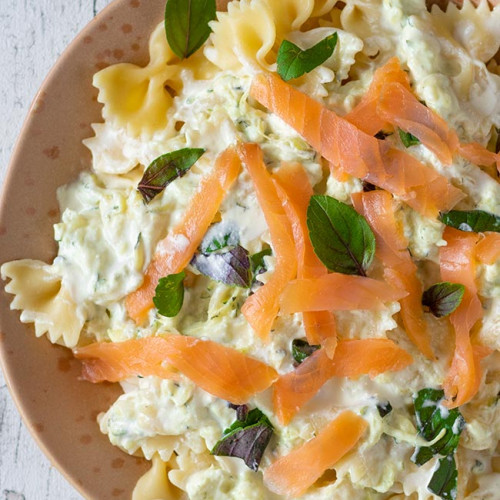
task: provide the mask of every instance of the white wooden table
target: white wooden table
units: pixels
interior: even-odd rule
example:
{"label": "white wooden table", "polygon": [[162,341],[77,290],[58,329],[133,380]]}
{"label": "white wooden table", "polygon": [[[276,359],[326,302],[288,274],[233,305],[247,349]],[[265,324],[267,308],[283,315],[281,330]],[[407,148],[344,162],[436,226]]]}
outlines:
{"label": "white wooden table", "polygon": [[[3,182],[11,152],[33,98],[49,70],[63,50],[83,27],[112,0],[0,0],[0,182]],[[78,500],[82,498],[51,464],[38,448],[23,424],[11,398],[0,369],[0,500]]]}

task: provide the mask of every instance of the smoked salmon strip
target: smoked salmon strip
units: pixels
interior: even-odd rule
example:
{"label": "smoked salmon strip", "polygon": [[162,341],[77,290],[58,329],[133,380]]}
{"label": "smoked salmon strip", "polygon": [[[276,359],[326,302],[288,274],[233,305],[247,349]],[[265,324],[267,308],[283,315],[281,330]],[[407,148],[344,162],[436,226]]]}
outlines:
{"label": "smoked salmon strip", "polygon": [[329,358],[323,348],[316,351],[299,365],[296,369],[280,377],[274,384],[273,400],[274,410],[279,420],[283,425],[287,425],[304,404],[313,398],[326,381],[333,377],[346,377],[355,379],[363,375],[368,375],[372,378],[388,371],[398,371],[405,368],[413,362],[412,356],[389,339],[378,338],[374,339],[342,340],[338,342],[333,360]]}
{"label": "smoked salmon strip", "polygon": [[239,175],[241,164],[235,149],[231,148],[221,153],[216,160],[213,170],[203,177],[180,223],[168,233],[166,237],[158,243],[155,254],[145,274],[142,285],[136,290],[128,295],[126,299],[126,306],[129,316],[138,324],[143,323],[149,311],[153,306],[153,298],[160,278],[181,272],[189,263],[201,242],[209,226],[217,213],[226,193],[231,187]]}
{"label": "smoked salmon strip", "polygon": [[398,57],[392,57],[386,64],[375,71],[372,81],[368,90],[363,96],[361,100],[351,112],[344,116],[344,118],[361,130],[369,135],[373,135],[382,130],[392,130],[393,126],[386,122],[380,116],[377,109],[378,101],[384,85],[390,82],[398,82],[410,91],[410,84],[408,74],[402,70]]}
{"label": "smoked salmon strip", "polygon": [[475,253],[476,259],[480,262],[484,264],[491,265],[500,259],[500,233],[493,232],[489,232],[484,234],[482,238],[479,241],[476,246]]}
{"label": "smoked salmon strip", "polygon": [[430,337],[421,301],[422,299],[423,287],[417,275],[417,269],[408,250],[408,242],[403,233],[403,228],[396,220],[392,196],[387,192],[379,190],[369,192],[352,194],[352,201],[357,212],[364,216],[376,236],[376,255],[382,262],[384,266],[384,277],[389,284],[396,288],[406,291],[407,295],[400,300],[402,321],[408,336],[424,355],[430,359],[435,359],[431,346]]}
{"label": "smoked salmon strip", "polygon": [[498,181],[498,175],[500,172],[500,153],[495,153],[488,150],[488,149],[476,142],[472,142],[474,143],[460,144],[458,150],[459,154],[470,162],[481,167],[484,167],[485,172]]}
{"label": "smoked salmon strip", "polygon": [[297,260],[291,226],[283,208],[270,174],[264,164],[262,151],[257,144],[241,144],[238,148],[238,153],[253,182],[258,200],[269,229],[274,254],[276,258],[276,263],[274,271],[267,282],[247,298],[242,308],[242,312],[254,331],[263,339],[267,339],[280,307],[280,296],[286,284],[296,276],[297,268]]}
{"label": "smoked salmon strip", "polygon": [[170,334],[161,336],[133,339],[117,343],[96,343],[75,350],[75,357],[83,361],[83,377],[92,382],[100,382],[104,381],[115,382],[137,375],[146,376],[153,375],[164,378],[172,378],[175,369],[190,379],[199,387],[217,397],[235,404],[244,404],[254,395],[268,388],[279,375],[273,368],[234,349],[223,346],[215,342],[187,336]]}
{"label": "smoked salmon strip", "polygon": [[345,411],[332,421],[327,424],[317,435],[297,448],[287,455],[280,458],[264,471],[264,481],[267,487],[276,494],[294,498],[303,494],[326,470],[331,468],[354,447],[363,435],[368,425],[364,419],[351,411]]}
{"label": "smoked salmon strip", "polygon": [[481,379],[480,357],[475,353],[471,342],[470,333],[473,326],[482,318],[483,314],[481,303],[478,297],[475,280],[476,268],[475,252],[477,243],[480,237],[477,233],[460,231],[450,227],[446,227],[442,238],[447,241],[447,245],[439,248],[441,280],[464,284],[465,290],[461,303],[449,317],[455,332],[455,347],[451,366],[443,384],[448,407],[456,407],[464,404],[471,400],[478,391]]}
{"label": "smoked salmon strip", "polygon": [[[316,255],[310,240],[307,224],[307,209],[313,193],[312,187],[304,167],[298,163],[284,163],[273,175],[278,195],[291,225],[297,256],[297,278],[312,278],[324,275],[329,272]],[[336,341],[336,328],[334,315],[329,311],[303,312],[303,321],[307,339],[310,345],[321,344],[326,350],[331,359],[335,351]]]}
{"label": "smoked salmon strip", "polygon": [[393,148],[385,141],[377,139],[362,131],[345,119],[340,117],[317,101],[297,90],[273,74],[260,74],[254,78],[251,89],[251,96],[290,125],[315,149],[334,166],[340,166],[342,170],[357,178],[361,178],[392,193],[397,195],[413,208],[426,216],[435,217],[439,211],[446,211],[464,197],[463,193],[449,183],[447,179],[403,151]]}
{"label": "smoked salmon strip", "polygon": [[285,288],[281,297],[281,314],[290,314],[307,311],[342,310],[383,310],[386,302],[397,301],[406,296],[407,292],[392,287],[384,282],[366,277],[336,273],[330,273],[316,278],[292,280]]}
{"label": "smoked salmon strip", "polygon": [[456,133],[449,128],[445,120],[419,101],[410,89],[396,82],[384,84],[380,94],[377,108],[380,118],[415,136],[428,148],[434,153],[443,164],[450,165],[453,160],[453,154],[458,146],[458,139]]}

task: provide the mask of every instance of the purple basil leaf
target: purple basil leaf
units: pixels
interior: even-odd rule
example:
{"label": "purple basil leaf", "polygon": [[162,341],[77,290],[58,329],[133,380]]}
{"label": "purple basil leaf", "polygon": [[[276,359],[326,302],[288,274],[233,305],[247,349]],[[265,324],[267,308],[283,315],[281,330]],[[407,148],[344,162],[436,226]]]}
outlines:
{"label": "purple basil leaf", "polygon": [[248,288],[252,283],[252,274],[250,261],[248,251],[239,245],[232,248],[217,252],[213,252],[208,254],[200,253],[195,254],[190,264],[197,269],[202,274],[222,283]]}
{"label": "purple basil leaf", "polygon": [[155,196],[161,192],[172,182],[177,178],[184,176],[194,163],[202,156],[205,151],[204,149],[183,148],[179,150],[162,155],[154,160],[148,167],[138,185],[138,189],[146,203],[149,203]]}
{"label": "purple basil leaf", "polygon": [[[229,456],[243,459],[246,465],[252,470],[257,471],[264,452],[273,434],[273,426],[265,415],[257,407],[250,411],[246,408],[247,413],[241,421],[239,417],[229,428],[224,431],[223,436],[216,444],[211,451],[212,455],[223,456]],[[240,407],[236,407],[237,412]]]}

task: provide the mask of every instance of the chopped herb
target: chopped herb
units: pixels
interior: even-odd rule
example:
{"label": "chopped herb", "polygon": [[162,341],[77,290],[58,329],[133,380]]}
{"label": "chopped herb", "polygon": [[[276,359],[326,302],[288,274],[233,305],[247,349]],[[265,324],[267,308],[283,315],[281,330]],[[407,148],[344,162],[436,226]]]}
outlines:
{"label": "chopped herb", "polygon": [[390,132],[385,132],[382,130],[375,134],[375,138],[379,139],[380,140],[384,140],[388,137],[392,135],[392,133]]}
{"label": "chopped herb", "polygon": [[293,43],[284,39],[279,48],[277,58],[277,71],[281,78],[285,81],[299,77],[311,71],[322,64],[331,57],[336,46],[338,37],[337,33],[333,33],[322,40],[307,50],[303,50]]}
{"label": "chopped herb", "polygon": [[420,140],[409,132],[406,132],[400,129],[398,129],[399,135],[402,142],[405,147],[407,148],[411,146],[420,144]]}
{"label": "chopped herb", "polygon": [[246,414],[243,420],[237,419],[230,427],[224,430],[222,438],[217,442],[211,451],[212,454],[218,456],[228,456],[241,458],[250,469],[257,471],[264,452],[272,436],[274,428],[266,416],[257,408],[255,408]]}
{"label": "chopped herb", "polygon": [[252,283],[252,277],[251,266],[248,251],[238,244],[236,247],[228,247],[219,251],[208,253],[196,253],[191,260],[191,265],[204,275],[209,277],[216,281],[245,288],[249,288]]}
{"label": "chopped herb", "polygon": [[215,19],[216,15],[216,0],[167,0],[165,10],[165,30],[168,43],[173,52],[181,59],[187,58],[199,49],[208,38],[211,32],[209,22]]}
{"label": "chopped herb", "polygon": [[500,232],[500,216],[480,210],[465,211],[453,210],[439,215],[439,220],[445,224],[456,229],[467,232],[483,232],[487,231]]}
{"label": "chopped herb", "polygon": [[456,463],[453,455],[449,455],[439,460],[428,485],[429,490],[436,495],[445,500],[455,500],[457,496],[458,473]]}
{"label": "chopped herb", "polygon": [[232,223],[220,222],[211,226],[207,232],[200,246],[201,253],[207,254],[223,250],[228,250],[238,245],[239,243],[239,234],[237,228]]}
{"label": "chopped herb", "polygon": [[347,274],[352,274],[364,276],[372,261],[375,253],[375,237],[364,217],[359,214],[351,207],[331,197],[315,195],[311,197],[307,213],[307,223],[310,239],[316,254],[326,267],[331,271]]}
{"label": "chopped herb", "polygon": [[272,255],[272,251],[269,247],[257,253],[252,255],[250,258],[252,270],[254,277],[267,271],[267,268],[263,257]]}
{"label": "chopped herb", "polygon": [[444,391],[427,388],[418,392],[414,402],[415,412],[419,434],[428,441],[433,441],[444,431],[442,437],[435,443],[426,447],[421,447],[416,449],[412,459],[417,465],[422,465],[432,458],[436,454],[447,456],[454,453],[458,445],[461,433],[465,425],[465,421],[460,412],[457,408],[452,409],[448,409],[441,404],[444,397]]}
{"label": "chopped herb", "polygon": [[245,421],[247,417],[249,410],[247,405],[235,405],[231,403],[230,402],[228,406],[232,409],[236,410],[236,416],[238,421]]}
{"label": "chopped herb", "polygon": [[194,163],[202,156],[205,151],[204,149],[183,148],[163,155],[155,159],[148,167],[138,185],[138,189],[146,203],[149,203],[155,196],[161,192],[172,182],[179,177],[184,176]]}
{"label": "chopped herb", "polygon": [[363,181],[362,184],[363,188],[363,192],[368,192],[376,190],[377,188],[376,186],[367,181]]}
{"label": "chopped herb", "polygon": [[155,295],[153,299],[154,304],[160,314],[167,317],[175,317],[179,312],[182,306],[184,297],[184,290],[183,281],[185,277],[185,272],[183,271],[177,274],[172,274],[160,279],[155,291]]}
{"label": "chopped herb", "polygon": [[450,282],[442,282],[434,285],[424,292],[422,298],[422,304],[430,308],[431,312],[437,317],[443,317],[452,313],[461,303],[465,290],[464,285]]}
{"label": "chopped herb", "polygon": [[294,339],[292,343],[292,355],[294,359],[297,364],[301,364],[304,360],[320,348],[320,345],[310,345],[307,341],[300,339]]}
{"label": "chopped herb", "polygon": [[392,406],[389,401],[385,401],[387,402],[381,402],[377,405],[377,409],[379,413],[379,414],[382,418],[389,414],[392,410]]}

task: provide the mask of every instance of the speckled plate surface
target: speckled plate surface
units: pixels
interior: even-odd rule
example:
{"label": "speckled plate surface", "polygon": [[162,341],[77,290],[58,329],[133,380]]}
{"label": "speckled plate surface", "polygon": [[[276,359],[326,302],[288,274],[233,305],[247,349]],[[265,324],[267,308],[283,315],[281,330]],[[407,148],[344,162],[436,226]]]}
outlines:
{"label": "speckled plate surface", "polygon": [[[75,179],[80,171],[90,166],[90,154],[80,142],[92,134],[90,123],[102,121],[96,91],[91,85],[93,73],[104,67],[122,61],[143,64],[147,62],[149,34],[163,16],[165,0],[116,0],[90,23],[68,48],[52,70],[35,99],[12,157],[0,204],[0,262],[23,258],[33,258],[51,262],[56,252],[53,236],[53,224],[60,218],[56,197],[56,188]],[[86,498],[99,500],[129,498],[137,479],[149,468],[144,460],[128,456],[110,444],[106,436],[100,433],[96,420],[97,414],[107,409],[121,391],[117,385],[95,385],[79,380],[80,367],[67,349],[51,345],[47,339],[36,339],[33,327],[19,323],[19,311],[9,311],[12,296],[2,291],[0,295],[0,358],[11,393],[28,428],[51,461]]]}

